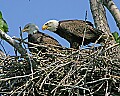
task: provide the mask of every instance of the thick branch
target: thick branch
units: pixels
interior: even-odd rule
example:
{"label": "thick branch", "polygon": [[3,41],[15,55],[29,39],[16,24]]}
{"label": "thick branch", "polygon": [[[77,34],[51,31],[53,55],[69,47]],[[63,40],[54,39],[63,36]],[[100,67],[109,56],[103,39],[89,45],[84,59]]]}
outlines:
{"label": "thick branch", "polygon": [[110,29],[107,21],[105,8],[104,7],[100,1],[101,0],[89,0],[90,2],[90,6],[93,17],[95,24],[96,28],[98,28],[98,29],[103,31],[105,35],[104,37],[107,39],[104,41],[108,41],[110,45],[115,43],[115,41],[110,31]]}
{"label": "thick branch", "polygon": [[111,33],[110,30],[109,26],[107,21],[106,14],[104,7],[99,1],[100,0],[89,0],[90,2],[90,6],[91,10],[94,20],[96,28],[97,28],[103,31],[104,33],[105,31],[105,34],[109,35]]}
{"label": "thick branch", "polygon": [[18,43],[8,35],[4,32],[1,30],[0,31],[0,36],[7,42],[15,48],[20,54],[24,56],[25,54],[26,56],[26,50]]}
{"label": "thick branch", "polygon": [[120,31],[120,12],[116,5],[115,4],[112,0],[101,0],[102,3],[103,1],[103,3],[110,12],[114,18],[119,29]]}

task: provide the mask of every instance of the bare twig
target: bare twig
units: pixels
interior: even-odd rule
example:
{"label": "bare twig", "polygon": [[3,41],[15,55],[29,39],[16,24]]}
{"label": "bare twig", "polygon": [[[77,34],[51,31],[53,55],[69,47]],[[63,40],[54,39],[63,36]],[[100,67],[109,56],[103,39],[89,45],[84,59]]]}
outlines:
{"label": "bare twig", "polygon": [[82,46],[81,46],[83,49],[84,42],[86,31],[86,24],[87,16],[87,12],[86,10],[85,19],[85,26],[83,38],[82,42]]}
{"label": "bare twig", "polygon": [[[37,53],[32,54],[29,58],[30,58],[30,62],[29,59],[21,56],[10,56],[5,59],[0,61],[3,63],[5,62],[2,74],[0,77],[0,92],[3,96],[4,94],[11,95],[34,95],[32,96],[39,95],[43,95],[43,96],[47,95],[54,96],[64,95],[69,96],[80,95],[89,96],[107,94],[112,93],[114,94],[119,93],[113,90],[119,90],[120,76],[119,68],[120,61],[116,59],[116,58],[112,56],[117,53],[114,52],[109,50],[116,48],[118,46],[113,44],[112,46],[104,47],[95,50],[89,49],[85,49],[78,51],[80,50],[67,49],[61,48],[60,51],[58,47],[58,51],[54,50],[51,49],[53,48],[47,48],[47,52],[44,53],[40,52],[39,54]],[[31,60],[35,62],[35,64],[29,65]],[[9,92],[5,92],[6,88],[8,88]],[[105,55],[103,54],[102,53],[102,52],[107,54]],[[30,68],[32,68],[31,72]],[[33,71],[34,71],[33,75],[32,72]],[[105,82],[108,81],[108,83]],[[78,57],[79,54],[79,59]],[[110,80],[110,85],[109,83]]]}

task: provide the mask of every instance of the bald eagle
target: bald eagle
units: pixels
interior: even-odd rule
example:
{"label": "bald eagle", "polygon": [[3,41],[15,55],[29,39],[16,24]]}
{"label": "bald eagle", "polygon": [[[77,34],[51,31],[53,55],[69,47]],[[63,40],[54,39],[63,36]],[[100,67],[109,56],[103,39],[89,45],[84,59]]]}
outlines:
{"label": "bald eagle", "polygon": [[[35,24],[30,23],[26,25],[25,24],[24,30],[23,28],[22,32],[27,32],[28,34],[28,42],[30,42],[36,44],[40,44],[44,45],[45,44],[49,44],[59,46],[61,46],[57,40],[56,40],[52,37],[39,31],[38,25],[37,27]],[[43,53],[45,50],[46,49],[42,49],[41,47],[36,48],[39,50],[37,50],[33,48],[34,46],[30,44],[28,44],[28,47],[31,52],[38,52],[40,49]]]}
{"label": "bald eagle", "polygon": [[[78,20],[68,20],[60,21],[54,20],[50,20],[48,21],[42,26],[42,30],[48,30],[53,32],[57,34],[68,41],[70,43],[70,47],[78,49],[79,47],[82,43],[84,32],[85,31],[84,45],[86,45],[90,43],[94,43],[99,37],[103,32],[95,28],[94,28],[92,23],[88,21]],[[101,39],[98,41],[100,42],[103,40]],[[86,28],[86,32],[85,30]]]}

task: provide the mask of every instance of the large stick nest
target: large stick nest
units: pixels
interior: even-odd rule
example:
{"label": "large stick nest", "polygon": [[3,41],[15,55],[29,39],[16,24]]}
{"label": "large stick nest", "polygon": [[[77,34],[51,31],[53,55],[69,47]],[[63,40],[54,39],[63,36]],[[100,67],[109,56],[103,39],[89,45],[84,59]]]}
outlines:
{"label": "large stick nest", "polygon": [[87,96],[107,96],[111,94],[112,95],[120,95],[120,60],[118,56],[117,57],[118,52],[115,50],[120,47],[116,44],[108,47],[105,46],[97,48],[78,50],[66,48],[60,48],[48,45],[46,51],[47,49],[47,51],[43,53],[39,51],[38,53],[30,54],[27,55],[29,56],[11,56],[1,57],[0,60],[0,73],[1,71],[0,78],[0,94],[4,95],[4,96],[8,95],[15,96],[38,96],[36,95],[43,96],[78,96],[82,95]]}

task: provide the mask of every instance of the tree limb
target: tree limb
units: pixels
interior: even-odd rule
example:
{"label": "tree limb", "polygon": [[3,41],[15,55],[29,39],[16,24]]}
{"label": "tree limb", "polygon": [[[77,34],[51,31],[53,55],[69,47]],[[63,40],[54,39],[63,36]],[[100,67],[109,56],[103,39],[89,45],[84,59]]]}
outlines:
{"label": "tree limb", "polygon": [[104,7],[99,1],[100,0],[89,0],[90,2],[90,6],[93,17],[95,24],[96,28],[102,30],[104,32],[106,33],[104,34],[109,34],[110,33],[110,29],[107,21],[105,8]]}
{"label": "tree limb", "polygon": [[17,42],[4,32],[0,29],[0,35],[2,39],[3,39],[15,48],[20,54],[24,56],[24,54],[25,56],[27,51]]}
{"label": "tree limb", "polygon": [[114,0],[101,0],[101,2],[102,2],[105,7],[106,5],[106,7],[110,12],[114,18],[119,29],[120,31],[120,11],[119,10],[113,1]]}
{"label": "tree limb", "polygon": [[96,28],[103,31],[105,35],[106,38],[107,36],[107,41],[109,38],[110,43],[113,44],[115,43],[114,39],[112,35],[107,21],[105,8],[104,7],[100,1],[101,0],[89,0],[90,2],[90,6],[93,17],[95,24]]}

